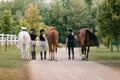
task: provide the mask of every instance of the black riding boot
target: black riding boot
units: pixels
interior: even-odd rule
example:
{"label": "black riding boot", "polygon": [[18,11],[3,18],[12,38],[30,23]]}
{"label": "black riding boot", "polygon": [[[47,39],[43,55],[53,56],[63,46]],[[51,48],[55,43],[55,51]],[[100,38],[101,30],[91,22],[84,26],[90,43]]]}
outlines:
{"label": "black riding boot", "polygon": [[72,58],[74,61],[74,48],[72,46]]}
{"label": "black riding boot", "polygon": [[68,47],[68,59],[71,59],[70,54],[70,47]]}
{"label": "black riding boot", "polygon": [[34,59],[34,53],[35,52],[31,51],[32,59]]}
{"label": "black riding boot", "polygon": [[43,60],[43,56],[42,52],[40,52],[41,58],[41,60]]}
{"label": "black riding boot", "polygon": [[46,50],[44,53],[44,59],[48,59],[46,57]]}
{"label": "black riding boot", "polygon": [[72,58],[74,61],[74,51],[72,54]]}
{"label": "black riding boot", "polygon": [[33,51],[33,59],[36,59],[36,53],[37,52]]}

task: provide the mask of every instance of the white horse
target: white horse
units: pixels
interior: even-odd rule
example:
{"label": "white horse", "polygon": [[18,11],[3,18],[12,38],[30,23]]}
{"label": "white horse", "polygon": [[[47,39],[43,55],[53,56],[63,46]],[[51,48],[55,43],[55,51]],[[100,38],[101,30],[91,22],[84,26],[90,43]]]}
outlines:
{"label": "white horse", "polygon": [[22,31],[20,33],[19,31],[18,38],[18,45],[19,49],[21,49],[22,56],[22,60],[29,60],[30,59],[29,54],[30,45],[31,39],[29,33],[27,32],[25,27],[22,27]]}

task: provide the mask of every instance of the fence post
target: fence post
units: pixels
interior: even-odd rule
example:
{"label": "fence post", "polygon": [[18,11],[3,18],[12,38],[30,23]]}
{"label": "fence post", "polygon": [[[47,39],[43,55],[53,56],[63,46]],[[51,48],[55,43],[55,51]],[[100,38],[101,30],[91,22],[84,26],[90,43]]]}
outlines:
{"label": "fence post", "polygon": [[9,34],[6,35],[7,39],[7,46],[9,43]]}
{"label": "fence post", "polygon": [[12,46],[12,39],[13,35],[10,35],[10,40]]}
{"label": "fence post", "polygon": [[6,35],[2,33],[1,35],[0,33],[0,41],[2,48],[5,44],[6,40],[5,41],[7,35],[7,46],[9,44],[13,45],[14,43],[16,46],[17,40],[17,36],[15,35],[10,34],[6,34]]}
{"label": "fence post", "polygon": [[1,39],[1,44],[3,47],[4,43],[4,34],[2,32]]}
{"label": "fence post", "polygon": [[16,35],[14,35],[14,43],[16,46]]}

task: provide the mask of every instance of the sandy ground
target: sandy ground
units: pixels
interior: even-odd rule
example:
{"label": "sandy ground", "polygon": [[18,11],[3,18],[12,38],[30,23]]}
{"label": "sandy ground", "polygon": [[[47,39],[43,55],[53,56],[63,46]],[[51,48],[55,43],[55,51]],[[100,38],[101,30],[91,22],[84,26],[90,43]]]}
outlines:
{"label": "sandy ground", "polygon": [[31,80],[120,80],[120,73],[116,71],[111,68],[94,62],[88,61],[80,61],[80,56],[78,50],[79,49],[75,49],[75,60],[68,60],[68,56],[65,48],[61,48],[59,49],[58,50],[58,55],[57,53],[58,59],[58,61],[51,61],[45,60],[41,61],[40,59],[40,55],[37,55],[37,59],[35,60],[31,60],[29,64],[30,74]]}

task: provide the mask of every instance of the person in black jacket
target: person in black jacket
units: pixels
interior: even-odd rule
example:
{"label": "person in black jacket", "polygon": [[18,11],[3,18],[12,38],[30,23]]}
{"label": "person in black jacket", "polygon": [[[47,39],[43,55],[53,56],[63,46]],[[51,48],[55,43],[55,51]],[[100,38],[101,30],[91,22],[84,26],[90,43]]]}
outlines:
{"label": "person in black jacket", "polygon": [[74,61],[74,34],[72,34],[72,30],[70,28],[68,31],[68,34],[66,38],[66,45],[68,48],[68,59],[71,59],[71,50],[72,52],[72,58]]}
{"label": "person in black jacket", "polygon": [[32,59],[36,59],[36,53],[35,49],[36,45],[36,40],[37,34],[36,36],[35,30],[36,29],[32,28],[30,30],[31,44],[31,51]]}
{"label": "person in black jacket", "polygon": [[46,59],[46,37],[44,31],[45,33],[44,29],[41,29],[40,32],[40,37],[39,35],[40,43],[40,52],[41,60],[43,60],[43,51],[44,53],[44,59]]}

